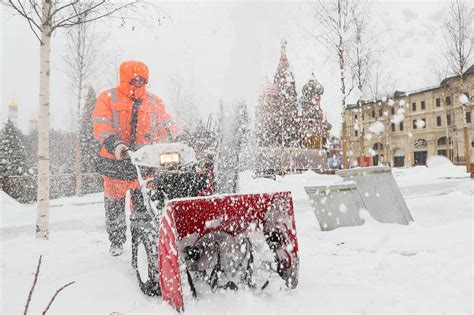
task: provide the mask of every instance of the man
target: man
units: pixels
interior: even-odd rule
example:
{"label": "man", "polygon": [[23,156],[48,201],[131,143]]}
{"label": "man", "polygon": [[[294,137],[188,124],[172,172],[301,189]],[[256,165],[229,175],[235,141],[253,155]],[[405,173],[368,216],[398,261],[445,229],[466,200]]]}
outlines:
{"label": "man", "polygon": [[144,211],[135,168],[126,157],[127,150],[133,151],[146,144],[161,142],[170,142],[179,129],[166,111],[163,101],[155,95],[147,91],[146,87],[149,77],[148,67],[144,63],[137,61],[125,61],[120,66],[120,82],[118,87],[103,92],[99,95],[92,115],[93,123],[93,133],[100,146],[99,150],[100,160],[98,168],[103,177],[104,183],[104,202],[106,214],[106,229],[111,243],[110,254],[114,256],[122,254],[126,236],[125,196],[127,191],[131,190],[132,207],[134,211]]}

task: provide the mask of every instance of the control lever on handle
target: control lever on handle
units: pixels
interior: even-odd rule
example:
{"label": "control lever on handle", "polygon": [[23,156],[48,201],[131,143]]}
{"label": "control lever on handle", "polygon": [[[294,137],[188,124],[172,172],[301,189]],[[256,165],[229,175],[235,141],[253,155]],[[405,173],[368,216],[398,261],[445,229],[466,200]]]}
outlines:
{"label": "control lever on handle", "polygon": [[131,154],[134,152],[130,149],[127,149],[123,151],[122,154],[122,158],[124,159],[131,160]]}

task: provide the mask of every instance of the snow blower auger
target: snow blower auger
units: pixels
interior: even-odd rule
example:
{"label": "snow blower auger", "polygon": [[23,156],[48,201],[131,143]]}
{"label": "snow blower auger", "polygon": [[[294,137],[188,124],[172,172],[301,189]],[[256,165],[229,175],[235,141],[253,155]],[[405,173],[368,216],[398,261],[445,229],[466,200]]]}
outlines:
{"label": "snow blower auger", "polygon": [[[298,282],[299,259],[293,205],[290,191],[265,194],[243,194],[211,196],[213,186],[212,161],[197,162],[193,149],[181,143],[148,145],[130,154],[132,163],[136,164],[145,214],[135,218],[132,230],[132,264],[135,269],[141,290],[147,295],[160,296],[180,312],[184,311],[184,296],[198,297],[217,290],[238,290],[244,286],[256,290],[269,290],[271,286],[295,288]],[[142,168],[153,169],[152,175],[146,179],[142,177]]]}

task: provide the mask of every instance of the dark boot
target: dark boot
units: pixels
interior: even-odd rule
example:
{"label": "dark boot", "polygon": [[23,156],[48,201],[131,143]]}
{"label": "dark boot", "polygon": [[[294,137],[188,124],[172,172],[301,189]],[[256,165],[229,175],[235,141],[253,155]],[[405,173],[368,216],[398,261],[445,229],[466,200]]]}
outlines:
{"label": "dark boot", "polygon": [[120,255],[123,251],[123,245],[126,240],[126,232],[127,228],[126,224],[125,205],[125,198],[116,199],[116,200],[104,198],[104,202],[106,213],[106,227],[111,245],[110,251],[111,255],[116,256]]}

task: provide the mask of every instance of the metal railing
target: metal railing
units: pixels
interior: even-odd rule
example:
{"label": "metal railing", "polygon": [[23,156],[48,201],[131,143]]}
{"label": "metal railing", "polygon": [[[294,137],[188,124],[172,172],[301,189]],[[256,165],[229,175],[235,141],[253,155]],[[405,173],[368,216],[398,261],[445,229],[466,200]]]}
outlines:
{"label": "metal railing", "polygon": [[[37,197],[37,188],[38,176],[5,176],[0,178],[0,189],[4,191],[13,198],[22,203],[31,203],[36,201]],[[61,174],[59,175],[50,175],[50,199],[54,199],[68,196],[72,196],[76,194],[75,187],[75,174]],[[103,191],[103,183],[102,176],[97,173],[83,173],[81,176],[81,194],[86,194],[99,192]]]}

